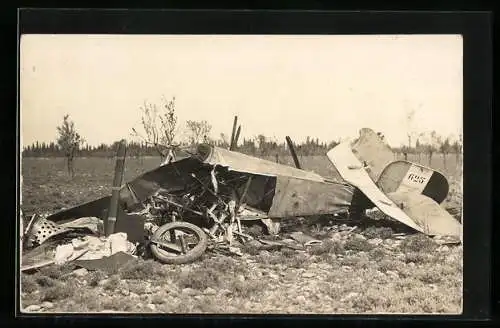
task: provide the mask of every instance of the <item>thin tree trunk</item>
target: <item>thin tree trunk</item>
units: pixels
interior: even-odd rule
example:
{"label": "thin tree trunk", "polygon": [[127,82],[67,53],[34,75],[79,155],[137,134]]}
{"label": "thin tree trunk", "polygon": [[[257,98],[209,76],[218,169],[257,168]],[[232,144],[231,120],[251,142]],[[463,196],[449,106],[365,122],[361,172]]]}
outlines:
{"label": "thin tree trunk", "polygon": [[73,158],[70,157],[72,156],[68,157],[67,158],[67,165],[68,175],[72,178],[74,177],[73,164]]}

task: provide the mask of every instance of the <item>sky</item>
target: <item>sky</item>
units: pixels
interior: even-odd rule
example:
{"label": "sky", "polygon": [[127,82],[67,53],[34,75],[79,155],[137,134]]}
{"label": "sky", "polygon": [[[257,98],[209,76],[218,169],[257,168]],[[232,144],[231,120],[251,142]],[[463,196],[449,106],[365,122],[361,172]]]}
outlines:
{"label": "sky", "polygon": [[[22,35],[20,45],[20,97],[21,143],[23,147],[36,141],[48,143],[57,139],[56,127],[61,124],[65,114],[69,114],[79,132],[89,145],[108,144],[123,138],[131,140],[132,127],[141,131],[141,106],[145,102],[161,104],[162,98],[170,99],[174,96],[180,126],[184,129],[186,120],[207,120],[212,126],[212,137],[219,137],[221,132],[230,135],[234,116],[238,115],[242,127],[240,140],[262,134],[283,143],[287,134],[297,143],[309,136],[325,141],[355,138],[361,128],[368,127],[383,133],[392,147],[407,143],[407,131],[428,132],[434,130],[444,136],[462,134],[463,83],[462,60],[462,38],[458,35],[309,35],[250,35]],[[412,120],[407,119],[411,111],[415,112]]]}

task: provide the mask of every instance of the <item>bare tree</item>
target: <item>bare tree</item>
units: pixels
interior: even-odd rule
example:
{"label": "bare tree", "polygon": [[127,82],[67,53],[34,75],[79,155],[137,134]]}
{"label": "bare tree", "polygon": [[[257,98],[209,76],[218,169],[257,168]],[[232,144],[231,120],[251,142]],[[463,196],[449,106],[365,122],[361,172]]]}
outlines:
{"label": "bare tree", "polygon": [[[416,142],[415,143],[415,147],[413,147],[413,141],[418,139],[424,135],[421,133],[416,132],[414,126],[414,118],[416,113],[416,109],[412,107],[408,106],[407,109],[406,114],[407,136],[408,143],[407,147],[405,147],[407,151],[407,153],[409,153],[413,152],[413,150],[417,151]],[[419,104],[417,108],[421,108],[423,104]]]}
{"label": "bare tree", "polygon": [[462,138],[462,134],[461,133],[458,137],[458,139],[454,140],[451,147],[454,153],[455,151],[457,163],[459,163],[460,157],[461,153],[462,155],[463,142]]}
{"label": "bare tree", "polygon": [[74,175],[74,159],[80,147],[84,142],[84,140],[76,130],[74,122],[69,119],[69,115],[65,115],[63,119],[63,123],[57,129],[59,135],[57,141],[57,143],[61,150],[64,154],[66,159],[68,173],[73,179]]}
{"label": "bare tree", "polygon": [[409,151],[410,151],[408,146],[407,145],[403,145],[400,147],[402,154],[403,152],[404,160],[407,161],[408,159],[408,155]]}
{"label": "bare tree", "polygon": [[433,131],[426,135],[426,143],[424,147],[428,156],[428,165],[431,166],[433,153],[434,154],[437,150],[438,148],[441,143],[441,137],[437,135],[436,131]]}
{"label": "bare tree", "polygon": [[418,155],[418,160],[419,164],[421,164],[421,160],[422,146],[420,142],[420,140],[421,139],[417,138],[415,144],[415,150]]}
{"label": "bare tree", "polygon": [[266,136],[259,134],[256,138],[256,140],[258,144],[259,151],[261,155],[268,155],[267,151],[268,151],[267,143],[268,144]]}
{"label": "bare tree", "polygon": [[141,123],[145,134],[141,134],[134,128],[132,127],[133,135],[139,137],[149,145],[153,145],[161,158],[162,162],[166,159],[168,161],[174,157],[173,149],[179,145],[173,144],[178,131],[176,110],[175,105],[175,96],[170,100],[162,99],[161,110],[158,109],[157,105],[146,102],[140,108],[142,112]]}
{"label": "bare tree", "polygon": [[192,144],[197,144],[201,142],[205,142],[208,143],[210,138],[209,139],[209,134],[211,131],[212,127],[206,120],[198,121],[188,120],[186,123],[189,133],[189,142]]}
{"label": "bare tree", "polygon": [[413,132],[412,127],[413,121],[415,114],[415,109],[408,109],[406,116],[407,129],[408,147],[407,145],[408,152],[411,150],[412,146],[412,138],[414,133]]}
{"label": "bare tree", "polygon": [[442,154],[443,158],[444,166],[445,171],[447,168],[447,163],[446,158],[447,154],[449,154],[451,149],[450,138],[451,137],[446,137],[440,144],[439,149]]}
{"label": "bare tree", "polygon": [[456,165],[460,173],[461,171],[462,173],[462,168],[461,157],[463,150],[463,139],[462,134],[459,134],[458,139],[455,140],[452,145],[452,149],[455,153],[456,157]]}

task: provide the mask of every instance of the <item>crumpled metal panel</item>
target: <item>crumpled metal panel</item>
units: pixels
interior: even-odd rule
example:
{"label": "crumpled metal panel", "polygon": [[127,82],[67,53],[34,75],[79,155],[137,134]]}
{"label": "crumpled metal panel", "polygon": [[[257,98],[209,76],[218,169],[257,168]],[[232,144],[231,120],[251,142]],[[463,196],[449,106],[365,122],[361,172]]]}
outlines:
{"label": "crumpled metal panel", "polygon": [[417,224],[423,228],[424,232],[429,235],[438,235],[455,237],[457,240],[461,238],[462,224],[457,220],[436,202],[432,199],[424,195],[416,193],[410,190],[399,190],[388,194],[388,197],[392,199],[395,203],[400,204],[403,209]]}
{"label": "crumpled metal panel", "polygon": [[313,172],[306,171],[289,166],[262,159],[217,147],[205,144],[200,144],[197,149],[198,155],[203,162],[212,165],[218,165],[223,166],[235,171],[246,173],[273,176],[283,176],[292,177],[298,179],[304,179],[321,182],[325,180],[322,176]]}
{"label": "crumpled metal panel", "polygon": [[[187,182],[191,181],[190,173],[194,173],[199,177],[208,176],[213,167],[211,164],[201,162],[198,158],[186,158],[181,160],[167,164],[146,173],[127,183],[120,192],[121,200],[128,206],[142,202],[159,190],[163,190],[166,192],[184,191],[186,186]],[[225,174],[228,179],[235,178],[239,176],[252,176],[252,180],[246,196],[245,202],[250,205],[266,211],[269,210],[270,203],[262,208],[259,206],[266,198],[266,192],[274,187],[276,178],[264,175],[255,175],[245,172],[240,175],[235,174],[233,171]]]}
{"label": "crumpled metal panel", "polygon": [[344,180],[356,187],[365,194],[370,201],[385,214],[420,232],[424,232],[424,230],[417,224],[401,209],[378,188],[363,167],[361,163],[352,152],[348,143],[341,143],[327,153],[327,156],[336,167]]}
{"label": "crumpled metal panel", "polygon": [[77,206],[60,211],[53,214],[45,218],[54,222],[61,222],[78,218],[85,217],[101,217],[103,210],[109,207],[110,196],[106,196],[92,201],[81,204]]}
{"label": "crumpled metal panel", "polygon": [[160,166],[137,177],[123,186],[120,192],[120,199],[128,205],[142,202],[161,188],[167,192],[180,191],[184,189],[187,182],[185,177],[186,176],[178,173],[195,172],[202,172],[204,176],[211,168],[200,165],[200,161],[194,158],[183,158],[183,159]]}
{"label": "crumpled metal panel", "polygon": [[403,188],[399,188],[395,191],[386,195],[378,188],[362,166],[360,162],[353,153],[347,143],[343,143],[338,145],[328,152],[327,156],[337,168],[344,179],[362,191],[383,213],[396,220],[418,231],[431,235],[443,235],[461,238],[462,228],[461,224],[432,199],[409,187],[409,184],[400,183]]}
{"label": "crumpled metal panel", "polygon": [[333,214],[342,211],[347,210],[351,203],[353,192],[353,187],[344,184],[321,182],[278,176],[272,205],[269,212],[269,217],[279,218],[301,216],[328,214]]}
{"label": "crumpled metal panel", "polygon": [[[186,171],[209,170],[209,168],[204,168],[197,159],[190,158],[184,158],[180,160],[151,170],[137,177],[123,186],[120,191],[120,204],[128,208],[145,200],[161,188],[170,191],[183,189],[185,185],[185,181],[176,173]],[[95,200],[78,205],[74,207],[57,212],[47,217],[48,220],[56,222],[91,216],[94,217],[102,217],[103,211],[108,209],[110,200],[110,196],[106,196]]]}
{"label": "crumpled metal panel", "polygon": [[352,151],[363,164],[365,161],[368,166],[366,170],[371,179],[376,182],[384,169],[387,165],[395,160],[393,152],[386,142],[385,142],[372,130],[368,128],[364,128],[360,130],[360,136],[351,146]]}
{"label": "crumpled metal panel", "polygon": [[36,245],[40,245],[48,239],[54,236],[70,231],[70,229],[60,226],[55,223],[44,218],[40,217],[33,222],[27,234],[28,241]]}

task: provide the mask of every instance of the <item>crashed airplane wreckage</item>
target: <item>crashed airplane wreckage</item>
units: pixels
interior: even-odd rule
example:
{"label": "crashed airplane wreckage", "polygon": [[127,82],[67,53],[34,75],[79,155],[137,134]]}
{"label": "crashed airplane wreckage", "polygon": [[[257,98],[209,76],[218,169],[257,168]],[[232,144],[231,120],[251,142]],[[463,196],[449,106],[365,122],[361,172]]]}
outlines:
{"label": "crashed airplane wreckage", "polygon": [[[340,182],[327,179],[315,173],[204,144],[199,145],[193,153],[152,170],[113,190],[114,194],[51,215],[45,218],[32,219],[25,232],[24,243],[25,248],[35,248],[54,236],[77,230],[77,219],[93,217],[102,222],[102,230],[94,233],[109,236],[118,233],[125,233],[129,242],[147,244],[153,256],[163,263],[178,264],[190,262],[200,257],[207,249],[209,241],[217,243],[230,243],[237,237],[244,242],[253,238],[242,231],[242,220],[261,220],[272,234],[278,234],[280,219],[348,213],[350,217],[361,216],[367,209],[376,208],[390,219],[398,221],[419,232],[431,235],[442,235],[451,236],[461,240],[462,225],[439,205],[446,198],[448,191],[448,182],[442,174],[429,168],[406,161],[393,161],[393,152],[373,130],[363,129],[354,144],[341,143],[326,154],[344,181]],[[117,205],[116,215],[111,209],[113,202],[113,196]]]}

